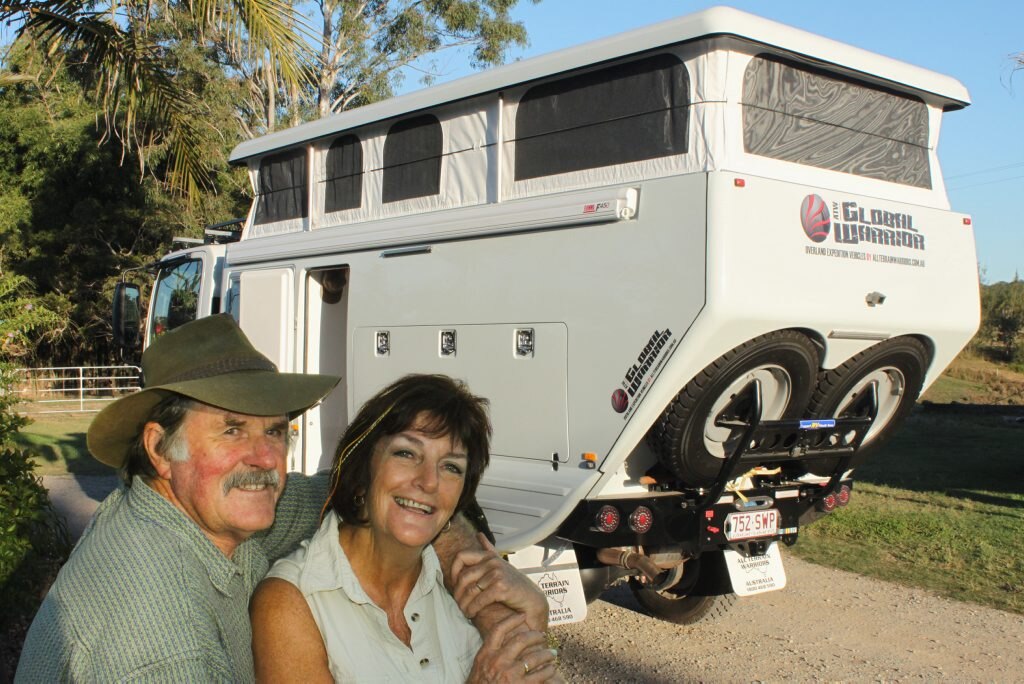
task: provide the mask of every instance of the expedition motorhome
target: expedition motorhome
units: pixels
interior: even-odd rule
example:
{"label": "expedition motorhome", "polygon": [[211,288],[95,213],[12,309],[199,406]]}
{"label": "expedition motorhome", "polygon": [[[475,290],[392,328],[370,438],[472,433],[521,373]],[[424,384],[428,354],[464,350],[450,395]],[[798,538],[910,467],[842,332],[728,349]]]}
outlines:
{"label": "expedition motorhome", "polygon": [[178,251],[160,261],[145,333],[150,338],[183,321],[222,310],[233,314],[257,346],[284,370],[339,374],[343,384],[303,421],[290,467],[311,473],[326,466],[348,417],[381,386],[408,372],[439,372],[463,379],[492,403],[493,460],[477,495],[503,550],[549,594],[553,623],[583,619],[587,603],[612,584],[627,580],[642,605],[661,618],[683,623],[718,614],[740,596],[782,587],[785,581],[779,546],[795,542],[801,527],[849,500],[854,465],[895,427],[975,332],[979,321],[978,277],[970,218],[950,211],[936,151],[942,114],[970,104],[965,87],[950,78],[731,9],[716,8],[565,51],[524,61],[243,142],[230,159],[248,167],[256,196],[237,242]]}

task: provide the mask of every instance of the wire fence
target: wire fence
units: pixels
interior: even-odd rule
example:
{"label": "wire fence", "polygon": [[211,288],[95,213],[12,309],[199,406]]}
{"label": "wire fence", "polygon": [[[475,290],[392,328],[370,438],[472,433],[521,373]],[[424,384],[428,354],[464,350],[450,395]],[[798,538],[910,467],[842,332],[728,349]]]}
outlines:
{"label": "wire fence", "polygon": [[19,398],[14,410],[25,415],[89,412],[99,411],[108,403],[122,396],[139,391],[141,370],[138,366],[93,366],[26,368],[16,370],[14,392]]}

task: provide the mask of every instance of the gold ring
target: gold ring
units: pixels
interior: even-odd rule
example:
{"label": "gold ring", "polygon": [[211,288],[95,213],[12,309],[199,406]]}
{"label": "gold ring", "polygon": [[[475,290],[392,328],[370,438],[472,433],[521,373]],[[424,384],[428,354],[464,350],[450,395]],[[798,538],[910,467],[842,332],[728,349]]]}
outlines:
{"label": "gold ring", "polygon": [[530,671],[530,668],[527,662],[524,659],[523,663],[524,669],[524,674],[528,675]]}
{"label": "gold ring", "polygon": [[478,582],[474,584],[478,590],[478,591],[482,592],[484,591],[483,587],[480,586]]}

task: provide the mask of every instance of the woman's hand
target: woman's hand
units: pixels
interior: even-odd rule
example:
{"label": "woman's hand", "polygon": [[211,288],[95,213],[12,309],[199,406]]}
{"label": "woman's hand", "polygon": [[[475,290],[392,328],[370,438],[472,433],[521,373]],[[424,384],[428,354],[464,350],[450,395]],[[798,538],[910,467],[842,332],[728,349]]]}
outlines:
{"label": "woman's hand", "polygon": [[524,615],[517,613],[502,620],[488,634],[476,656],[473,667],[467,682],[473,684],[515,682],[563,682],[557,670],[555,654],[547,645],[545,634],[527,628]]}
{"label": "woman's hand", "polygon": [[453,587],[452,594],[466,617],[472,620],[478,617],[482,610],[494,604],[503,604],[512,610],[525,615],[527,627],[540,632],[547,628],[549,606],[546,597],[534,583],[499,556],[483,534],[477,534],[482,549],[460,551],[455,557],[451,574]]}

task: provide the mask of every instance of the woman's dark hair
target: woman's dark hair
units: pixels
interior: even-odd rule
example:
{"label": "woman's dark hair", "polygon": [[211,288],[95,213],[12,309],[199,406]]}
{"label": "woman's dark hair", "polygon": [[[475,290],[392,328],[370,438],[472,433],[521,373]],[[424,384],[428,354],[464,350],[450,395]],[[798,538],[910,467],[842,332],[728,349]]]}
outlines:
{"label": "woman's dark hair", "polygon": [[334,456],[329,505],[343,521],[353,524],[366,524],[366,520],[356,497],[364,498],[369,489],[371,478],[370,468],[375,447],[381,438],[398,434],[412,427],[419,416],[425,414],[428,421],[423,427],[424,432],[435,438],[447,436],[465,447],[468,459],[461,496],[453,513],[458,513],[473,499],[482,474],[489,462],[489,449],[491,426],[487,411],[488,400],[471,394],[465,384],[443,375],[414,374],[405,376],[377,393],[364,404],[342,437]]}

